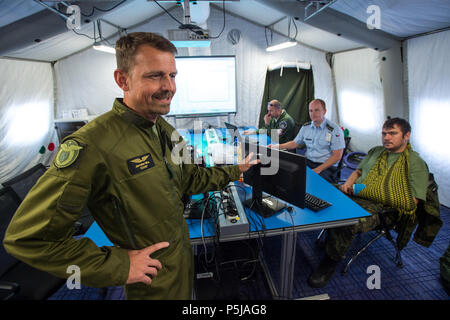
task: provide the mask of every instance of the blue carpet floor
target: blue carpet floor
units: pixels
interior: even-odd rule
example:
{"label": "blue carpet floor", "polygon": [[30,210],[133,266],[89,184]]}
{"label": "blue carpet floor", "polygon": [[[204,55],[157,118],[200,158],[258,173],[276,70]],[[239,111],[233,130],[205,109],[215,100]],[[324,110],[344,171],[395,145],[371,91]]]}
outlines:
{"label": "blue carpet floor", "polygon": [[[394,262],[395,251],[391,243],[384,237],[380,238],[358,257],[344,276],[340,272],[344,266],[344,262],[340,263],[335,274],[326,287],[319,289],[310,288],[306,281],[313,269],[318,266],[320,260],[324,253],[323,249],[318,248],[315,241],[319,232],[314,231],[302,233],[297,236],[296,260],[293,295],[294,298],[303,298],[327,293],[332,300],[443,300],[450,299],[441,284],[439,259],[450,244],[450,212],[448,208],[442,207],[441,214],[444,224],[432,245],[428,248],[422,247],[411,240],[402,251],[404,267],[399,269]],[[378,266],[380,271],[380,289],[369,289],[367,285],[368,279],[374,273],[367,268],[373,265]],[[349,255],[353,254],[376,234],[371,232],[356,237],[350,250]]]}

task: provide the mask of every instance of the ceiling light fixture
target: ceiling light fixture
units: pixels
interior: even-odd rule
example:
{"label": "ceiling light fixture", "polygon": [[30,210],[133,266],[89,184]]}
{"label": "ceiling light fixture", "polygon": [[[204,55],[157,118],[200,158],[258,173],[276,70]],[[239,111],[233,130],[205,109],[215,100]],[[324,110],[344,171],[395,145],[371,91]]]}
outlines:
{"label": "ceiling light fixture", "polygon": [[178,48],[187,47],[210,47],[211,41],[207,40],[202,40],[194,41],[190,40],[182,41],[177,41],[173,40],[171,41],[174,46]]}
{"label": "ceiling light fixture", "polygon": [[298,43],[294,40],[290,40],[279,44],[270,46],[266,48],[266,51],[269,52],[275,51],[291,47],[295,46]]}
{"label": "ceiling light fixture", "polygon": [[97,42],[95,42],[93,46],[93,49],[100,51],[109,53],[114,54],[116,53],[115,49],[109,46],[104,45]]}

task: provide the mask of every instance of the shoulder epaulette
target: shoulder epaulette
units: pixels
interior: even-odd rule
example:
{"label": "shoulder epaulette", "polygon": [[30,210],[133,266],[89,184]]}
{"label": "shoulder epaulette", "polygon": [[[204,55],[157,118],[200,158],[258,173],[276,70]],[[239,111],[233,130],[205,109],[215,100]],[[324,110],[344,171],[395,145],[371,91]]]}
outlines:
{"label": "shoulder epaulette", "polygon": [[307,126],[311,124],[313,122],[311,121],[304,123],[303,126]]}
{"label": "shoulder epaulette", "polygon": [[326,125],[327,128],[331,133],[334,129],[331,125],[327,124]]}

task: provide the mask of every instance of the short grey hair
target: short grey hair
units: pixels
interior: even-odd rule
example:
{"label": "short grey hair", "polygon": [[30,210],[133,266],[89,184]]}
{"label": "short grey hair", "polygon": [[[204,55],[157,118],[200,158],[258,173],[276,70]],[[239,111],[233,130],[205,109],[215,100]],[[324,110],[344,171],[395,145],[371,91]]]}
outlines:
{"label": "short grey hair", "polygon": [[271,106],[278,108],[278,109],[282,108],[282,107],[281,103],[277,100],[271,100],[275,102],[271,103],[271,101],[268,103],[273,105]]}

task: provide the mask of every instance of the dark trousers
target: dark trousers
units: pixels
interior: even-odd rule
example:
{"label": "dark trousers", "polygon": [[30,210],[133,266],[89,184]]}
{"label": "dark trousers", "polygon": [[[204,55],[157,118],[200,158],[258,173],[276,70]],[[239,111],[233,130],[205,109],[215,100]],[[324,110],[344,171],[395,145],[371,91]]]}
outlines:
{"label": "dark trousers", "polygon": [[[337,168],[333,166],[330,167],[322,171],[319,175],[329,182],[331,183],[335,183],[336,182],[336,178]],[[312,169],[313,169],[321,165],[322,165],[322,163],[314,162],[308,159],[307,160],[307,165]]]}

